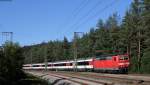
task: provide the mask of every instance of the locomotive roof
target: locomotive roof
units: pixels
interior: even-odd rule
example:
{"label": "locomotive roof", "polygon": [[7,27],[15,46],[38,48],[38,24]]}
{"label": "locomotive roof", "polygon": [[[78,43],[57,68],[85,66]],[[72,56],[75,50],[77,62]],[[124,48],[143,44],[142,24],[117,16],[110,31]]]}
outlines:
{"label": "locomotive roof", "polygon": [[114,55],[99,55],[97,56],[95,57],[107,57],[116,56]]}
{"label": "locomotive roof", "polygon": [[108,54],[104,55],[100,55],[96,56],[96,58],[103,57],[109,57],[116,56],[121,55],[119,56],[124,55],[128,55],[126,54]]}

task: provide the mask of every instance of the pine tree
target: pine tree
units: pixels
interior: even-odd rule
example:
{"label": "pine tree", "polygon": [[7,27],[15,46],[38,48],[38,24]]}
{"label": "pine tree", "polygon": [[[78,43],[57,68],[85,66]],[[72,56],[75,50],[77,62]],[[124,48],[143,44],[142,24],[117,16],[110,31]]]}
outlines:
{"label": "pine tree", "polygon": [[150,73],[150,67],[149,69],[150,65],[150,62],[149,64],[150,58],[149,54],[150,56],[150,36],[149,38],[150,34],[150,1],[148,0],[144,0],[144,4],[143,2],[144,7],[144,11],[142,16],[143,16],[144,27],[143,25],[144,29],[145,27],[145,36],[144,45],[145,43],[144,48],[144,53],[142,59],[142,72],[145,73]]}
{"label": "pine tree", "polygon": [[70,46],[67,38],[65,37],[64,36],[63,45],[63,53],[64,51],[63,55],[65,60],[69,59],[70,55]]}
{"label": "pine tree", "polygon": [[141,16],[142,12],[141,1],[139,0],[134,0],[134,2],[132,4],[130,9],[126,14],[123,25],[124,31],[124,35],[127,35],[123,38],[126,38],[126,41],[125,41],[127,44],[127,50],[130,56],[132,56],[131,59],[132,65],[134,65],[130,68],[135,67],[135,69],[133,68],[132,70],[140,72],[138,71],[140,71],[141,63],[141,59],[142,53],[141,55],[142,48],[141,50],[142,42],[142,35],[143,37],[142,33],[143,33],[142,31],[144,30],[142,26],[143,26],[142,21],[141,22],[142,18]]}
{"label": "pine tree", "polygon": [[[20,46],[16,43],[8,42],[7,42],[1,47],[3,47],[0,54],[1,55],[0,58],[0,78],[1,78],[5,81],[6,85],[14,85],[23,77],[22,73],[23,74],[22,70],[20,69],[22,69],[23,61],[24,58],[22,56],[22,50]],[[1,85],[1,81],[0,79],[0,83]]]}

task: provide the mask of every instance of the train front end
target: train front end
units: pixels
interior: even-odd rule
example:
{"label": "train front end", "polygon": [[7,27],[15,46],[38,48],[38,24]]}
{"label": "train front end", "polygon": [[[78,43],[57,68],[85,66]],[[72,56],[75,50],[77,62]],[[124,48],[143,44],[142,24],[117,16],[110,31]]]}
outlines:
{"label": "train front end", "polygon": [[120,73],[127,73],[128,72],[129,64],[130,66],[129,60],[129,56],[127,55],[118,55],[118,66]]}

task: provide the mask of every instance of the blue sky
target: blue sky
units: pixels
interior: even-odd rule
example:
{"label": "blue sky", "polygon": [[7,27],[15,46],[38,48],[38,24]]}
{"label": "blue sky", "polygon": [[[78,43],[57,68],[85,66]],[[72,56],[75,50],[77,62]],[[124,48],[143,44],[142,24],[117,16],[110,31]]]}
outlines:
{"label": "blue sky", "polygon": [[[24,45],[28,45],[40,43],[44,41],[54,40],[59,39],[57,40],[62,40],[65,35],[70,41],[73,37],[73,32],[76,31],[84,32],[88,32],[91,27],[95,27],[96,23],[100,19],[106,20],[109,16],[116,12],[122,17],[123,17],[126,11],[129,7],[132,1],[133,0],[11,0],[13,1],[9,2],[0,1],[0,32],[12,32],[14,33],[13,40],[15,42],[19,42],[22,46]],[[0,45],[4,40],[1,35],[0,37]]]}

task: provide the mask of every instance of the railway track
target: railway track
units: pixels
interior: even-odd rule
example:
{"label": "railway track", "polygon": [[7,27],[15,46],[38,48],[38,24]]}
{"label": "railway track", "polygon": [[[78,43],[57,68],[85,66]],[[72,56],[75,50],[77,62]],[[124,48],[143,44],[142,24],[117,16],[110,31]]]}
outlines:
{"label": "railway track", "polygon": [[[115,84],[119,84],[123,85],[121,84],[125,83],[125,85],[127,84],[130,85],[150,85],[150,80],[148,81],[149,80],[140,79],[136,79],[126,78],[118,77],[106,76],[95,74],[91,74],[86,72],[82,73],[81,71],[81,73],[77,72],[78,73],[74,72],[67,72],[67,74],[64,72],[63,72],[60,74],[59,75],[63,74],[61,75],[68,76],[80,76],[89,78],[92,77],[92,78],[97,80],[100,79],[101,81],[104,80],[111,81],[111,83],[109,83],[111,85]],[[109,84],[107,83],[105,83],[107,84]]]}
{"label": "railway track", "polygon": [[140,82],[143,83],[141,82],[146,82],[150,84],[150,76],[139,76],[141,75],[137,76],[138,75],[135,76],[134,74],[134,76],[131,74],[132,75],[128,74],[130,75],[126,74],[127,75],[123,74],[125,75],[119,74],[107,74],[101,75],[103,74],[98,75],[94,73],[83,73],[83,75],[88,75],[86,74],[91,75],[97,77],[101,77],[105,78],[103,77],[114,79],[115,79],[119,80],[117,79],[124,80],[140,83]]}
{"label": "railway track", "polygon": [[[107,82],[103,82],[90,79],[78,76],[69,75],[71,76],[67,75],[63,75],[62,73],[51,73],[47,72],[43,74],[44,73],[34,72],[29,72],[29,73],[42,78],[46,80],[48,80],[55,77],[56,79],[53,83],[52,81],[52,85],[59,85],[59,84],[55,83],[58,81],[60,82],[60,79],[62,81],[66,80],[72,82],[72,83],[68,85],[114,85],[112,84]],[[63,84],[63,85],[65,85],[64,84],[64,81]],[[61,85],[62,85],[62,84],[60,84]]]}
{"label": "railway track", "polygon": [[[99,81],[87,78],[83,77],[76,76],[70,75],[66,75],[58,73],[54,74],[56,75],[52,74],[49,74],[56,77],[66,78],[65,79],[73,81],[72,80],[74,81],[72,82],[76,82],[81,84],[82,85],[114,85],[114,84],[110,82],[106,82],[102,81],[104,82],[100,81]],[[79,83],[79,81],[80,81],[80,82]],[[84,83],[83,84],[83,82],[84,82]],[[86,82],[86,83],[85,84],[85,82]]]}
{"label": "railway track", "polygon": [[[125,82],[129,83],[138,84],[144,83],[148,83],[148,85],[150,84],[150,80],[146,80],[137,78],[138,79],[128,78],[119,77],[107,76],[100,75],[92,74],[79,74],[81,75],[88,76],[86,75],[91,76],[98,78],[102,78],[113,79],[115,81]],[[122,76],[126,76],[128,75],[124,75]],[[114,74],[113,73],[113,75],[114,75]]]}
{"label": "railway track", "polygon": [[[107,79],[109,78],[109,79],[112,79],[115,80],[116,79],[116,80],[123,80],[123,81],[128,81],[129,82],[130,81],[131,83],[135,83],[135,82],[140,83],[140,82],[149,82],[150,83],[150,81],[146,81],[141,79],[128,79],[128,78],[112,77],[112,76],[102,76],[102,75],[96,75],[96,74],[82,74],[82,75],[84,75],[84,76],[92,76],[96,78],[107,78]],[[81,74],[80,74],[81,75]]]}
{"label": "railway track", "polygon": [[[45,76],[44,74],[48,75],[52,77],[57,77],[58,79],[70,81],[75,83],[77,83],[73,85],[78,85],[76,84],[81,85],[150,85],[150,81],[141,79],[137,79],[125,78],[113,76],[107,76],[97,73],[81,72],[61,72],[47,71],[49,72],[44,72],[43,76],[44,75]],[[33,74],[37,72],[32,72],[34,73],[30,73]],[[43,73],[39,74],[42,75],[42,74]],[[113,75],[115,75],[114,73]]]}
{"label": "railway track", "polygon": [[89,85],[87,83],[79,82],[79,81],[68,78],[56,75],[52,75],[51,73],[51,77],[52,76],[62,79],[68,80],[72,82],[77,83],[81,85]]}

